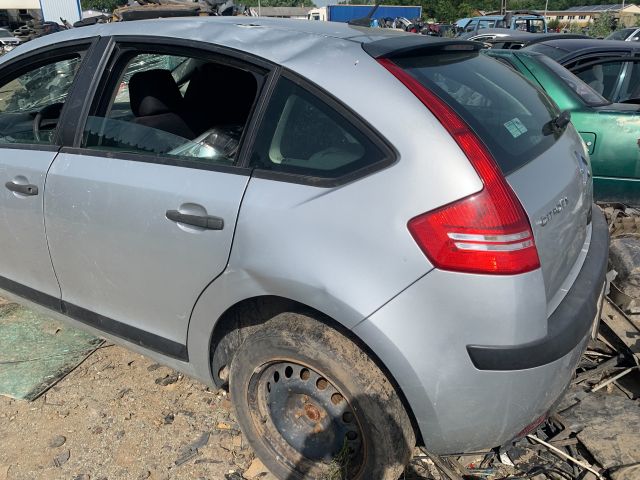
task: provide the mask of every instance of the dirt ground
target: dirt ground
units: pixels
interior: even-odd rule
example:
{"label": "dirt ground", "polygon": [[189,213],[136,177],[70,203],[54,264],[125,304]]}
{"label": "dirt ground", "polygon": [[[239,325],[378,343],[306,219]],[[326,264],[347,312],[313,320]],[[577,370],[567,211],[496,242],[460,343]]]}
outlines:
{"label": "dirt ground", "polygon": [[[34,402],[19,401],[0,396],[0,480],[62,479],[66,480],[217,479],[239,480],[245,478],[274,479],[261,466],[246,443],[235,420],[230,400],[224,391],[211,391],[203,384],[178,375],[170,369],[161,366],[142,356],[112,345],[104,345],[69,375]],[[423,461],[416,458],[403,477],[407,479],[431,478]]]}

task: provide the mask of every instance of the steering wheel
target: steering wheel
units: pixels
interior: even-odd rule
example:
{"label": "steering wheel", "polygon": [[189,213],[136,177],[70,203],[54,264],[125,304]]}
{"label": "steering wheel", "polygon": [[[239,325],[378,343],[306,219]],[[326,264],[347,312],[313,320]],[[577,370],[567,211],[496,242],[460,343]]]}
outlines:
{"label": "steering wheel", "polygon": [[40,131],[42,127],[55,127],[58,122],[63,105],[63,103],[55,103],[50,105],[46,106],[36,113],[33,122],[33,131],[35,142],[41,142]]}

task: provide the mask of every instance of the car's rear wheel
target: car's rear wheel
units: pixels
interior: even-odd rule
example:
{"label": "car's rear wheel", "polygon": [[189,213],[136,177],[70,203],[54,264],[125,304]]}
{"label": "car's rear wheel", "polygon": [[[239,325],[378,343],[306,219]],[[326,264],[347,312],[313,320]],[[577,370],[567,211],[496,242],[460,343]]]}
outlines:
{"label": "car's rear wheel", "polygon": [[409,418],[394,388],[376,364],[355,344],[339,332],[308,316],[284,312],[261,325],[246,338],[234,357],[230,371],[230,392],[241,428],[257,455],[278,478],[289,480],[304,478],[317,479],[368,479],[397,480],[408,460],[416,441]]}

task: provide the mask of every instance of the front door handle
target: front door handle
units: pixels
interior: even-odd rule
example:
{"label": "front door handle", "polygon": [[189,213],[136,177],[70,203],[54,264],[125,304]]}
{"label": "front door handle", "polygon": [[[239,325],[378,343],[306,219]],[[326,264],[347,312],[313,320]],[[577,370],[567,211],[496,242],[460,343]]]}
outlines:
{"label": "front door handle", "polygon": [[222,230],[224,226],[224,222],[222,218],[208,215],[197,215],[181,213],[177,210],[166,210],[166,218],[172,221],[211,230]]}
{"label": "front door handle", "polygon": [[11,191],[25,195],[29,196],[33,196],[38,195],[38,186],[31,184],[20,184],[10,181],[11,182],[6,182],[5,187]]}

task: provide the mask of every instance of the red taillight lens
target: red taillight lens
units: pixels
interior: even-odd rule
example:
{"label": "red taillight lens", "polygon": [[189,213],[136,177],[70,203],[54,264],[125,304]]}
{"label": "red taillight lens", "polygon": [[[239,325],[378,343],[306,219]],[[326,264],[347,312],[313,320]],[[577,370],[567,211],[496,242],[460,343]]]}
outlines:
{"label": "red taillight lens", "polygon": [[437,268],[463,272],[497,274],[517,274],[537,269],[540,265],[532,230],[523,208],[486,147],[471,129],[450,107],[413,77],[388,59],[378,59],[380,63],[397,78],[433,113],[452,136],[465,154],[485,185],[480,192],[433,211],[421,215],[410,220],[408,224],[409,230],[422,250]]}

